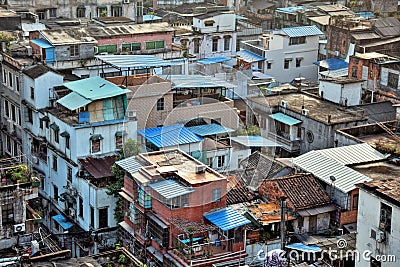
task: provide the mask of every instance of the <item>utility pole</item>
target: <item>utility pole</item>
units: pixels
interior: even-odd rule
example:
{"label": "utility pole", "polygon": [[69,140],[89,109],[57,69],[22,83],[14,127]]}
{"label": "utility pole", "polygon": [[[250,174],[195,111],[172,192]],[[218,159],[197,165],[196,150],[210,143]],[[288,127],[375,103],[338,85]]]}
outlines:
{"label": "utility pole", "polygon": [[280,197],[280,203],[281,211],[280,209],[281,215],[280,225],[281,237],[281,249],[284,250],[286,241],[286,231],[285,222],[286,204],[286,198],[287,197],[284,196]]}

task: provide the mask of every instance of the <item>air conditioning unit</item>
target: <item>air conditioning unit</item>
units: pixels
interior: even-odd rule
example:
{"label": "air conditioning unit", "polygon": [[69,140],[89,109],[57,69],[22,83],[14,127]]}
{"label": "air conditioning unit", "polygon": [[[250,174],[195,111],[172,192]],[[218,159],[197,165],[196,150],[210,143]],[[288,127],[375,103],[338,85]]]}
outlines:
{"label": "air conditioning unit", "polygon": [[378,242],[383,242],[385,239],[385,232],[377,228],[371,228],[370,233],[370,237]]}
{"label": "air conditioning unit", "polygon": [[280,107],[281,105],[281,107],[286,109],[288,104],[288,102],[284,100],[281,100]]}
{"label": "air conditioning unit", "polygon": [[302,115],[307,116],[308,116],[309,112],[309,110],[307,109],[302,109]]}
{"label": "air conditioning unit", "polygon": [[35,156],[32,156],[32,163],[37,164],[39,163],[39,158]]}
{"label": "air conditioning unit", "polygon": [[18,224],[14,225],[13,230],[14,228],[14,233],[18,233],[26,231],[25,230],[25,223],[20,223],[22,224]]}
{"label": "air conditioning unit", "polygon": [[129,4],[130,2],[130,0],[123,0],[124,5],[125,4]]}
{"label": "air conditioning unit", "polygon": [[71,217],[75,217],[76,213],[75,209],[71,208],[69,208],[69,214]]}
{"label": "air conditioning unit", "polygon": [[202,164],[201,165],[197,165],[196,168],[196,173],[204,173],[206,170],[207,166]]}
{"label": "air conditioning unit", "polygon": [[137,114],[136,111],[128,111],[128,118],[132,120],[132,119],[136,119]]}

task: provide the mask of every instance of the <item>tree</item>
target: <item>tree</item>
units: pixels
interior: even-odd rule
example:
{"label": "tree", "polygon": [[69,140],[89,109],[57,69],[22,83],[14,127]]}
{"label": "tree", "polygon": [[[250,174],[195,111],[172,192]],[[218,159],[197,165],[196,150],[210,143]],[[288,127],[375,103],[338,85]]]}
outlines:
{"label": "tree", "polygon": [[6,46],[7,50],[9,50],[11,41],[13,41],[15,39],[14,36],[4,32],[0,32],[0,42],[6,42]]}
{"label": "tree", "polygon": [[[114,183],[107,185],[107,194],[113,196],[118,199],[120,198],[119,193],[120,192],[124,182],[124,177],[125,171],[116,164],[114,163],[112,167],[112,172],[116,179]],[[139,154],[141,150],[139,144],[133,139],[129,138],[123,145],[118,157],[117,156],[117,160],[121,160]],[[117,201],[116,206],[114,210],[114,218],[117,223],[123,221],[123,210],[122,201]]]}

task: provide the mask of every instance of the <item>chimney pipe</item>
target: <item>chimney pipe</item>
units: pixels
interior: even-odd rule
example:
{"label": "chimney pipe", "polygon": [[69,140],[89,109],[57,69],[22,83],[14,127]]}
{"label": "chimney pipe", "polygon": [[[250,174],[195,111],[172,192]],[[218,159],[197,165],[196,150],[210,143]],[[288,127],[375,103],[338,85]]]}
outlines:
{"label": "chimney pipe", "polygon": [[281,196],[283,197],[280,197],[280,201],[281,211],[280,209],[281,215],[280,229],[281,233],[281,249],[284,250],[286,242],[286,231],[285,222],[286,204],[286,200],[285,202],[286,197],[285,196]]}

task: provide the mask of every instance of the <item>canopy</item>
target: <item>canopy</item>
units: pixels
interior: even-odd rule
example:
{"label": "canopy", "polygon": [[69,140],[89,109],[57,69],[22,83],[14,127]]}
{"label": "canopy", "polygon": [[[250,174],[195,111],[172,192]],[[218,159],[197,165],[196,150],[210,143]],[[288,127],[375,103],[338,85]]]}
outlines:
{"label": "canopy", "polygon": [[230,207],[228,207],[223,209],[204,215],[204,217],[219,228],[224,231],[226,231],[242,226],[252,223],[249,220],[239,213]]}
{"label": "canopy", "polygon": [[67,217],[66,219],[62,214],[57,214],[59,215],[52,216],[52,219],[58,223],[62,228],[66,230],[74,226],[75,225],[71,222],[67,221]]}

